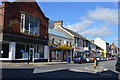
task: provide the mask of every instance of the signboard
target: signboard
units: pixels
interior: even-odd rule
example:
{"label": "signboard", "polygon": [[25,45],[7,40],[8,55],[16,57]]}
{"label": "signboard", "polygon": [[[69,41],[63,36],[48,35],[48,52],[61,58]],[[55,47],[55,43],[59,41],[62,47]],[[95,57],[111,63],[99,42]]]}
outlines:
{"label": "signboard", "polygon": [[24,52],[23,48],[22,50],[21,48],[20,52]]}
{"label": "signboard", "polygon": [[74,51],[80,52],[84,52],[84,48],[82,47],[74,47]]}
{"label": "signboard", "polygon": [[84,50],[88,51],[89,50],[88,47],[85,47]]}

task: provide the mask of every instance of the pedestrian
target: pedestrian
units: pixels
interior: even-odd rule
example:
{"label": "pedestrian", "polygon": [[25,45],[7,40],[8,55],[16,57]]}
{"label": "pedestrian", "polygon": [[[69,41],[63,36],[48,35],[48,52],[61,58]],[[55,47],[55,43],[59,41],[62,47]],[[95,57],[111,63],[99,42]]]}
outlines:
{"label": "pedestrian", "polygon": [[99,60],[96,60],[96,66],[98,66],[99,62]]}
{"label": "pedestrian", "polygon": [[98,68],[97,67],[99,63],[99,62],[96,57],[94,60],[94,68]]}
{"label": "pedestrian", "polygon": [[94,58],[94,68],[98,67],[97,66],[96,62],[96,58]]}

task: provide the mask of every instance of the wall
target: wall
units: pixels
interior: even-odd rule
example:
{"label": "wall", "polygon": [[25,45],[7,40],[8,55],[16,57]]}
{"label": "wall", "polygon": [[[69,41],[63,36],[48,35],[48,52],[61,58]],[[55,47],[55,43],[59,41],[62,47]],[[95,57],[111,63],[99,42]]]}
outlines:
{"label": "wall", "polygon": [[[50,34],[49,35],[49,41],[51,45],[52,43],[51,44],[52,38],[56,39],[54,40],[54,44],[59,44],[56,42],[60,40],[59,39],[61,40],[61,45],[64,44],[64,40],[68,41],[68,44],[71,44],[69,43],[73,41],[74,40],[66,38],[54,35]],[[70,46],[71,45],[69,45],[69,46]]]}
{"label": "wall", "polygon": [[99,38],[97,38],[94,40],[94,44],[95,44],[101,48],[105,50],[106,50],[106,42]]}
{"label": "wall", "polygon": [[[36,2],[21,2],[17,3],[19,2],[15,2],[11,3],[7,2],[3,4],[5,4],[5,21],[4,25],[5,23],[4,28],[4,33],[7,33],[16,34],[20,33],[20,25],[21,15],[21,11],[25,12],[31,15],[40,19],[40,37],[41,39],[45,39],[45,35],[48,39],[48,18],[45,17],[43,13],[39,7]],[[9,27],[11,22],[15,22],[11,25],[13,25],[13,27]]]}

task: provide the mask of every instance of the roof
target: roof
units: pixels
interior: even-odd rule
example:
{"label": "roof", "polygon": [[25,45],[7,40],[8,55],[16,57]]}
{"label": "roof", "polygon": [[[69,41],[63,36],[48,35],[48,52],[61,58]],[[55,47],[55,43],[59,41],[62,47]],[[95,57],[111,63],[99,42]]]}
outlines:
{"label": "roof", "polygon": [[63,33],[54,29],[50,29],[49,27],[49,34],[51,34],[62,37],[66,38],[70,38],[67,36]]}
{"label": "roof", "polygon": [[116,48],[115,44],[113,43],[109,46],[112,46]]}
{"label": "roof", "polygon": [[69,32],[74,35],[74,37],[80,38],[84,40],[88,40],[86,38],[75,32],[69,29],[62,27]]}

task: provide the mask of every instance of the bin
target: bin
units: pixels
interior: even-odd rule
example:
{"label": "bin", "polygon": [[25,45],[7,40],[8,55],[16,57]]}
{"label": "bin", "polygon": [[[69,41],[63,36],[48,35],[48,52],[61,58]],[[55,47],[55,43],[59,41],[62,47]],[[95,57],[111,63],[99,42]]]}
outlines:
{"label": "bin", "polygon": [[66,62],[68,63],[72,62],[70,60],[70,57],[67,57]]}

